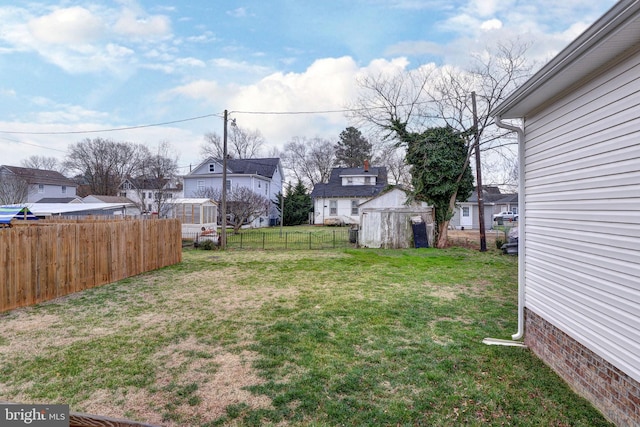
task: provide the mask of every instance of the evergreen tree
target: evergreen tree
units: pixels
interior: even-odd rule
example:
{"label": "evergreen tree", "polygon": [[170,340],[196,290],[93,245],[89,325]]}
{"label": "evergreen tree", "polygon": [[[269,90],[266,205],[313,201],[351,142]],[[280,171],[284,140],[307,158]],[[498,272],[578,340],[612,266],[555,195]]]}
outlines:
{"label": "evergreen tree", "polygon": [[[286,189],[286,194],[284,198],[284,216],[283,225],[299,225],[308,223],[309,218],[309,214],[313,209],[310,195],[302,182],[298,181],[294,187],[289,183]],[[278,193],[274,202],[279,212],[282,212],[281,204],[282,198],[282,194]]]}
{"label": "evergreen tree", "polygon": [[363,136],[359,130],[353,127],[349,127],[340,133],[340,139],[335,147],[336,153],[336,164],[343,167],[361,167],[364,163],[365,160],[371,159],[372,153],[372,144]]}

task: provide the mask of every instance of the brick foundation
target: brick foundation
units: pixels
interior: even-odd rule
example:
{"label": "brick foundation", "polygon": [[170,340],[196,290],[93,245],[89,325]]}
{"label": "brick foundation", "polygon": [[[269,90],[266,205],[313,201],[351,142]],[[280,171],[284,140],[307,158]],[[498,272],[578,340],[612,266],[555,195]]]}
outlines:
{"label": "brick foundation", "polygon": [[618,426],[640,426],[640,383],[633,379],[587,348],[530,310],[526,309],[525,314],[526,329],[525,340],[526,345],[541,359],[557,373],[579,394],[587,399],[610,420]]}

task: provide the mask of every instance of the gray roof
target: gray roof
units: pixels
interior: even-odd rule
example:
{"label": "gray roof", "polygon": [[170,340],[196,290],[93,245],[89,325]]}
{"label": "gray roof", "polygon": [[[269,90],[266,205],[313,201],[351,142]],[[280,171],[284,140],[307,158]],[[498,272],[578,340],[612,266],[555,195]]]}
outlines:
{"label": "gray roof", "polygon": [[[272,179],[280,163],[280,158],[253,158],[251,159],[227,159],[227,169],[229,173],[247,175],[258,175]],[[222,165],[224,160],[210,157],[197,166],[194,171],[190,172],[187,176],[194,175],[220,175],[222,172],[214,172],[204,171],[198,172],[205,164],[214,162]]]}
{"label": "gray roof", "polygon": [[23,179],[30,184],[62,185],[72,187],[78,186],[75,182],[56,171],[49,170],[19,167],[6,165],[1,166],[15,175]]}
{"label": "gray roof", "polygon": [[[489,191],[488,192],[486,188],[483,194],[483,202],[487,204],[518,204],[518,194],[516,193],[503,194],[499,192]],[[465,202],[472,203],[478,203],[477,190],[474,190],[470,197]]]}
{"label": "gray roof", "polygon": [[42,198],[36,201],[35,203],[70,203],[76,201],[81,200],[80,198],[76,197],[62,197],[58,198],[52,197],[48,197],[46,198]]}
{"label": "gray roof", "polygon": [[[316,183],[311,194],[311,198],[343,197],[346,198],[354,197],[361,198],[371,198],[381,193],[383,189],[388,186],[387,177],[387,172],[385,167],[370,167],[367,172],[362,168],[333,168],[328,183]],[[373,176],[377,178],[375,185],[354,185],[342,186],[342,176],[350,176]]]}
{"label": "gray roof", "polygon": [[[255,159],[227,159],[227,167],[233,174],[253,174],[272,178],[278,166],[280,159],[278,158],[259,158]],[[219,160],[221,164],[223,162]]]}

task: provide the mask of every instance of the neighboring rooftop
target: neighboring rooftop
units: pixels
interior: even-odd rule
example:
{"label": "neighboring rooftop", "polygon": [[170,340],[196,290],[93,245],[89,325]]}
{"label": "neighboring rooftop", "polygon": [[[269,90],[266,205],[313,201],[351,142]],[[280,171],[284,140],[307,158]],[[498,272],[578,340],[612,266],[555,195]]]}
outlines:
{"label": "neighboring rooftop", "polygon": [[38,184],[61,185],[75,187],[77,184],[57,171],[40,169],[28,168],[5,165],[0,166],[0,167],[5,169],[17,176],[23,179],[30,184]]}

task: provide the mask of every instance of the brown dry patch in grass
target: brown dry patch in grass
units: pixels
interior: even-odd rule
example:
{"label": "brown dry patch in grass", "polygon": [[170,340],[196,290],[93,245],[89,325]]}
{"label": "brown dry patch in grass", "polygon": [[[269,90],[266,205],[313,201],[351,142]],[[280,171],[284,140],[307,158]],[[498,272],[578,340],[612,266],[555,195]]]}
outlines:
{"label": "brown dry patch in grass", "polygon": [[264,395],[255,395],[244,389],[249,386],[258,385],[264,382],[250,366],[257,355],[245,350],[238,353],[231,353],[220,347],[199,343],[195,338],[191,337],[179,343],[168,347],[156,354],[159,373],[154,386],[149,389],[121,389],[116,391],[98,390],[87,399],[79,404],[84,412],[119,418],[130,417],[150,423],[170,427],[183,426],[184,422],[163,421],[163,415],[167,410],[167,403],[176,403],[176,397],[172,392],[171,384],[181,386],[192,384],[199,384],[195,394],[200,400],[196,406],[181,402],[172,410],[173,416],[185,420],[211,421],[225,415],[227,406],[242,403],[253,409],[267,409],[272,408],[271,400]]}
{"label": "brown dry patch in grass", "polygon": [[67,327],[61,317],[57,315],[47,314],[34,314],[29,308],[13,310],[9,315],[0,318],[1,326],[0,331],[0,336],[5,341],[5,345],[0,345],[0,356],[12,354],[27,353],[34,356],[40,354],[48,347],[55,346],[69,345],[78,340],[78,338],[70,336],[70,328]]}
{"label": "brown dry patch in grass", "polygon": [[453,289],[449,287],[433,286],[430,284],[424,284],[428,289],[428,294],[433,297],[439,299],[451,301],[457,299],[461,290],[455,288]]}

